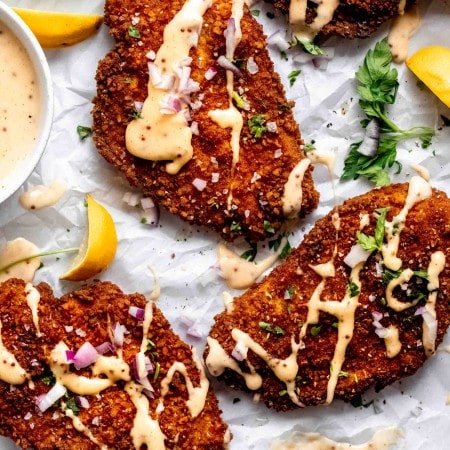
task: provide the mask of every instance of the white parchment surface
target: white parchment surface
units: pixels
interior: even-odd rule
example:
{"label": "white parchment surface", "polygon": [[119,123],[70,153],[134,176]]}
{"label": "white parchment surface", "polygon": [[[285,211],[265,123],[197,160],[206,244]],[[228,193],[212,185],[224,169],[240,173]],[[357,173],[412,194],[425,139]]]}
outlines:
{"label": "white parchment surface", "polygon": [[[38,167],[23,188],[0,206],[0,247],[8,240],[23,237],[35,243],[42,250],[79,246],[87,224],[83,198],[89,192],[110,211],[116,223],[119,240],[118,252],[112,266],[99,278],[113,281],[128,293],[138,291],[148,296],[154,285],[149,264],[158,272],[162,295],[157,303],[182,339],[202,350],[214,315],[223,309],[222,294],[227,288],[216,272],[216,248],[220,240],[216,234],[189,225],[163,212],[158,226],[140,224],[139,212],[122,201],[123,194],[130,190],[119,174],[98,156],[91,138],[81,141],[76,132],[77,125],[91,126],[91,102],[96,90],[94,78],[97,63],[113,45],[104,24],[95,36],[73,47],[46,51],[53,78],[55,93],[55,111],[53,127],[47,149]],[[395,425],[403,429],[404,437],[395,448],[413,450],[449,450],[450,408],[446,403],[450,387],[450,335],[436,353],[417,374],[378,393],[370,391],[364,396],[365,401],[376,400],[368,408],[359,408],[337,401],[331,406],[300,409],[289,413],[276,413],[253,401],[250,396],[212,381],[220,401],[224,419],[230,424],[234,438],[230,446],[231,450],[268,449],[274,438],[287,435],[293,430],[322,433],[332,439],[358,443],[368,440],[380,428]],[[305,142],[315,141],[317,149],[337,154],[333,183],[323,165],[315,167],[314,178],[321,195],[320,207],[297,228],[289,242],[295,246],[316,220],[326,214],[335,203],[368,190],[371,186],[363,181],[340,182],[339,177],[350,144],[363,136],[359,122],[364,117],[359,108],[355,89],[354,74],[369,48],[389,33],[387,23],[370,39],[347,42],[341,39],[331,39],[324,44],[335,49],[335,55],[325,70],[319,70],[309,63],[301,65],[292,62],[292,54],[288,51],[288,60],[281,60],[277,48],[270,48],[276,67],[285,86],[288,99],[297,101],[295,111]],[[406,128],[418,125],[434,126],[437,131],[431,147],[424,150],[415,140],[399,144],[398,158],[403,166],[402,173],[393,176],[393,181],[405,181],[415,174],[410,164],[417,163],[429,169],[432,185],[450,193],[450,127],[443,126],[442,115],[450,119],[450,111],[429,92],[418,87],[416,79],[404,65],[398,65],[400,86],[396,105],[389,110],[393,121]],[[430,45],[450,46],[450,4],[448,0],[433,0],[422,6],[423,18],[421,26],[410,41],[410,54],[422,47]],[[32,212],[23,209],[18,202],[19,193],[38,184],[48,184],[57,180],[63,180],[68,190],[55,206]],[[98,0],[7,0],[13,6],[102,14],[104,1]],[[77,287],[77,283],[61,282],[58,277],[70,266],[73,254],[58,257],[47,257],[34,282],[44,281],[53,286],[57,295]],[[278,14],[273,20],[267,17],[268,6],[260,2],[251,7],[262,11],[258,18],[268,36],[278,29],[286,30],[285,19]],[[204,339],[187,337],[185,322],[179,318],[191,318]],[[294,68],[303,70],[291,88],[287,76]],[[0,450],[16,448],[10,441],[0,438]]]}

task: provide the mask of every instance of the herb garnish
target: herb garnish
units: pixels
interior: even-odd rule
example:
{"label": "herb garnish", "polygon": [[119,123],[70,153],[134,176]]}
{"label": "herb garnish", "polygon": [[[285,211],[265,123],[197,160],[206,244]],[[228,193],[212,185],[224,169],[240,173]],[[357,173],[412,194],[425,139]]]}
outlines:
{"label": "herb garnish", "polygon": [[90,127],[84,126],[82,125],[78,125],[77,128],[77,132],[81,140],[83,140],[88,137],[92,135],[92,128]]}
{"label": "herb garnish", "polygon": [[285,334],[283,329],[279,326],[277,326],[271,327],[273,326],[269,323],[262,321],[259,322],[259,327],[263,330],[267,331],[269,333],[274,333],[277,335],[283,335]]}
{"label": "herb garnish", "polygon": [[[269,248],[269,249],[273,249],[274,251],[278,251],[280,247],[282,241],[285,237],[284,233],[283,235],[279,235],[277,238],[272,240],[268,242]],[[282,249],[279,255],[280,259],[284,260],[292,252],[292,248],[288,240],[286,238],[286,243]]]}
{"label": "herb garnish", "polygon": [[344,169],[341,179],[346,180],[356,179],[361,176],[373,182],[379,187],[390,183],[389,173],[385,169],[396,165],[399,173],[402,165],[397,160],[397,144],[401,141],[412,138],[417,138],[421,140],[423,149],[430,146],[434,130],[429,127],[414,127],[407,130],[401,129],[388,118],[385,107],[394,103],[399,85],[397,69],[391,67],[392,55],[386,38],[376,44],[374,50],[369,50],[362,65],[355,74],[359,83],[357,90],[360,96],[359,105],[368,118],[360,122],[365,128],[372,118],[379,122],[380,130],[380,137],[378,147],[374,156],[368,156],[358,151],[361,142],[353,143],[350,147],[350,151],[345,161]]}
{"label": "herb garnish", "polygon": [[263,225],[265,231],[272,234],[276,233],[274,228],[270,222],[266,220],[264,220]]}
{"label": "herb garnish", "polygon": [[263,133],[267,131],[267,127],[264,125],[266,121],[267,115],[265,114],[257,114],[248,120],[248,124],[251,134],[256,138],[261,138]]}
{"label": "herb garnish", "polygon": [[319,56],[324,54],[324,51],[316,44],[310,41],[305,40],[301,40],[294,36],[293,39],[293,44],[298,47],[302,48],[305,52],[310,53],[308,54]]}
{"label": "herb garnish", "polygon": [[238,222],[234,221],[233,220],[230,226],[230,231],[234,231],[238,232],[241,231],[241,226]]}
{"label": "herb garnish", "polygon": [[378,215],[374,236],[368,236],[361,232],[357,231],[357,242],[363,250],[370,252],[377,251],[381,250],[384,238],[385,230],[385,225],[388,208],[380,208],[375,210]]}
{"label": "herb garnish", "polygon": [[69,409],[75,414],[73,415],[78,415],[78,414],[80,410],[76,402],[74,397],[68,397],[65,402],[66,405],[68,409]]}
{"label": "herb garnish", "polygon": [[135,26],[131,25],[128,28],[128,35],[131,37],[138,39],[140,38],[140,32]]}
{"label": "herb garnish", "polygon": [[298,76],[301,72],[302,71],[298,69],[290,72],[287,77],[288,77],[289,83],[291,88],[293,86]]}
{"label": "herb garnish", "polygon": [[347,289],[349,293],[352,298],[357,296],[361,293],[360,292],[358,285],[350,279],[348,284]]}
{"label": "herb garnish", "polygon": [[257,248],[256,244],[254,244],[250,243],[251,248],[240,255],[241,258],[251,262],[256,258],[257,252]]}

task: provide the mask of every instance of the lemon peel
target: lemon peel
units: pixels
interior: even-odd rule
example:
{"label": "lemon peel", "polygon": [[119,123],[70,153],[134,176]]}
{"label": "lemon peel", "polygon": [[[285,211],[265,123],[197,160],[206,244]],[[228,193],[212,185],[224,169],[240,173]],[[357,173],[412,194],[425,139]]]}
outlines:
{"label": "lemon peel", "polygon": [[86,280],[103,272],[112,262],[115,256],[117,248],[117,235],[114,222],[110,214],[107,209],[96,201],[88,193],[87,197],[88,227],[85,234],[78,253],[75,258],[69,270],[59,278],[63,280],[78,281]]}
{"label": "lemon peel", "polygon": [[450,48],[439,46],[430,46],[421,49],[412,55],[406,62],[407,67],[442,101],[446,106],[450,107]]}
{"label": "lemon peel", "polygon": [[13,9],[29,27],[43,48],[55,48],[68,46],[76,44],[92,36],[99,28],[103,20],[102,16],[96,15],[37,10],[13,7]]}

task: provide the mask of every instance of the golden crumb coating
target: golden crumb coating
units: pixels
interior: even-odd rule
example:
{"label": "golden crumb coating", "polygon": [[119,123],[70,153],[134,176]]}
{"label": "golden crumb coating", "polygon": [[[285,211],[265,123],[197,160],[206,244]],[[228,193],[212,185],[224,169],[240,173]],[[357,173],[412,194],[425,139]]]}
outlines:
{"label": "golden crumb coating", "polygon": [[[25,294],[31,288],[21,280],[12,279],[0,284],[0,306],[1,335],[4,348],[13,355],[29,377],[26,383],[13,385],[0,380],[0,434],[11,438],[23,449],[90,449],[105,448],[128,449],[141,448],[133,443],[134,424],[138,417],[137,407],[127,389],[134,384],[133,378],[135,359],[143,339],[143,320],[129,313],[130,307],[146,308],[147,300],[140,294],[125,294],[114,284],[107,282],[96,282],[58,298],[54,297],[49,286],[43,282],[34,288],[41,294],[38,309],[39,333]],[[149,379],[154,392],[140,399],[143,403],[148,402],[148,418],[159,427],[164,439],[165,448],[202,449],[223,449],[229,439],[228,428],[221,419],[217,399],[208,387],[205,392],[205,403],[199,414],[194,417],[187,406],[189,401],[188,380],[195,389],[206,382],[191,348],[177,337],[158,308],[153,303],[151,321],[146,340],[151,343],[145,352],[154,367]],[[107,358],[118,358],[130,367],[131,380],[120,379],[99,393],[80,395],[67,389],[66,394],[52,406],[43,412],[38,409],[37,400],[48,392],[59,378],[51,371],[52,351],[62,341],[70,350],[77,350],[87,341],[95,347],[112,343],[111,332],[116,323],[124,328],[123,344],[116,342],[114,347],[101,354]],[[91,379],[98,377],[91,365],[77,370],[71,365],[66,372]],[[176,370],[170,380],[166,378],[172,367],[183,364],[187,373]],[[167,393],[162,396],[162,382],[170,381]],[[77,404],[82,396],[85,403]],[[104,382],[106,374],[99,376]],[[69,417],[72,410],[76,418]],[[3,368],[0,374],[2,380]]]}
{"label": "golden crumb coating", "polygon": [[[398,15],[400,7],[403,3],[402,0],[340,0],[339,4],[333,15],[333,19],[322,28],[320,35],[324,37],[335,35],[350,39],[362,38],[366,38],[372,35],[382,24]],[[271,0],[275,7],[279,8],[285,13],[289,13],[290,0]],[[315,2],[308,2],[307,19],[308,24],[315,18]],[[407,7],[416,3],[416,0],[407,0],[403,7]]]}
{"label": "golden crumb coating", "polygon": [[[216,61],[226,53],[225,31],[231,12],[231,2],[215,0],[203,16],[203,23],[197,47],[190,49],[192,80],[199,83],[199,91],[191,94],[190,120],[198,126],[198,134],[192,134],[193,158],[186,163],[176,175],[166,172],[166,161],[156,163],[136,157],[127,151],[125,140],[126,129],[132,118],[135,102],[143,102],[147,96],[149,51],[157,52],[163,41],[163,31],[185,2],[181,0],[148,2],[140,0],[126,3],[118,0],[107,0],[106,5],[105,20],[116,42],[115,48],[99,63],[96,77],[98,89],[94,102],[94,140],[100,154],[123,173],[131,185],[137,187],[172,213],[191,223],[212,228],[228,241],[242,235],[251,241],[261,240],[273,234],[268,229],[278,230],[286,218],[282,210],[282,198],[289,175],[300,161],[305,158],[299,130],[292,113],[292,103],[287,102],[284,89],[269,57],[262,28],[254,19],[246,6],[241,22],[242,38],[234,53],[234,63],[241,69],[234,77],[233,89],[246,104],[241,108],[236,106],[244,122],[239,137],[239,156],[237,162],[233,163],[233,149],[231,145],[231,128],[223,128],[211,119],[209,111],[227,108],[230,99],[227,90],[227,70]],[[314,189],[310,166],[306,171],[301,187],[296,189],[296,196],[303,199],[299,215],[304,216],[317,206],[318,192]],[[272,128],[256,138],[247,123],[259,115]],[[130,36],[129,31],[133,18],[137,18],[134,26],[139,32],[139,39]],[[205,74],[212,68],[217,71],[213,79],[206,79]],[[206,184],[200,189],[195,185],[198,180]],[[254,70],[249,71],[250,60]]]}
{"label": "golden crumb coating", "polygon": [[[403,229],[399,219],[408,191],[408,184],[397,184],[377,189],[346,201],[317,223],[298,248],[263,280],[235,299],[231,309],[217,315],[208,339],[209,347],[205,352],[207,366],[213,374],[221,376],[228,384],[248,391],[249,382],[262,378],[250,390],[259,395],[267,406],[280,410],[289,410],[298,406],[328,403],[333,397],[350,401],[372,386],[378,389],[416,372],[441,342],[450,323],[450,201],[444,192],[430,189],[430,197],[416,203],[409,209]],[[383,238],[381,208],[387,208],[386,224],[393,224],[391,241],[399,232],[400,240],[396,255],[401,261],[401,268],[388,269],[385,257],[376,248],[362,265],[359,273],[349,267],[359,261],[349,256],[351,249],[359,249],[356,243],[358,231],[368,238],[375,238],[376,223]],[[337,382],[335,389],[330,385],[333,376]]]}

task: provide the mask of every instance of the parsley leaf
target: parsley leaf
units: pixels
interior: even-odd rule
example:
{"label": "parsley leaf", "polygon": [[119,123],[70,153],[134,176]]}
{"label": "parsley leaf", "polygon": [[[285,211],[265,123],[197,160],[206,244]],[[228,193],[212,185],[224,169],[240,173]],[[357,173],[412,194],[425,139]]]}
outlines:
{"label": "parsley leaf", "polygon": [[81,140],[83,140],[88,137],[92,135],[92,128],[90,127],[84,126],[82,125],[78,125],[77,128],[77,132]]}
{"label": "parsley leaf", "polygon": [[301,72],[302,71],[298,69],[290,72],[287,77],[288,77],[289,83],[291,88],[293,86],[298,76]]}
{"label": "parsley leaf", "polygon": [[374,236],[368,236],[361,232],[357,231],[357,242],[363,250],[370,252],[377,251],[381,250],[384,238],[385,230],[385,225],[388,208],[380,208],[375,211],[378,215]]}
{"label": "parsley leaf", "polygon": [[359,286],[350,279],[349,283],[347,287],[349,293],[351,298],[358,296],[360,293]]}
{"label": "parsley leaf", "polygon": [[128,35],[131,37],[138,39],[140,38],[140,32],[135,26],[131,25],[128,28]]}
{"label": "parsley leaf", "polygon": [[246,260],[249,261],[254,261],[255,257],[256,259],[257,251],[257,246],[254,244],[250,244],[251,248],[246,251],[240,255],[241,258]]}
{"label": "parsley leaf", "polygon": [[267,115],[263,114],[257,114],[248,120],[248,124],[251,134],[256,138],[261,138],[263,133],[267,131],[267,127],[264,125],[266,121]]}
{"label": "parsley leaf", "polygon": [[351,144],[348,155],[344,164],[344,169],[341,179],[346,180],[356,179],[361,176],[381,187],[390,183],[390,178],[387,169],[397,166],[398,173],[401,169],[401,165],[397,160],[397,144],[404,140],[415,138],[420,139],[422,148],[430,147],[434,130],[429,127],[413,127],[407,130],[400,129],[396,124],[391,121],[386,112],[387,106],[395,102],[399,86],[397,69],[391,67],[392,55],[386,38],[376,44],[374,50],[369,50],[362,64],[355,75],[358,82],[357,90],[360,97],[359,104],[368,119],[361,122],[364,128],[372,118],[379,122],[381,135],[376,155],[370,156],[358,152],[361,142]]}
{"label": "parsley leaf", "polygon": [[298,38],[294,36],[294,44],[302,49],[309,54],[319,56],[324,54],[324,51],[316,44],[310,41],[298,39]]}

